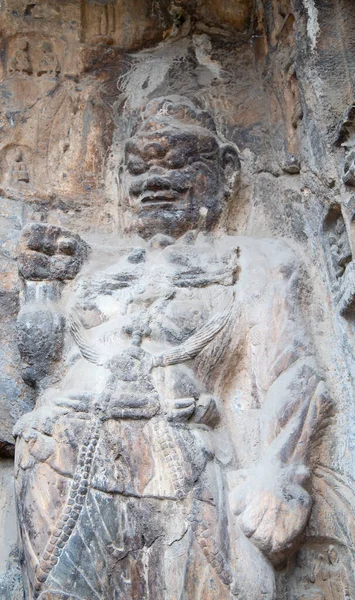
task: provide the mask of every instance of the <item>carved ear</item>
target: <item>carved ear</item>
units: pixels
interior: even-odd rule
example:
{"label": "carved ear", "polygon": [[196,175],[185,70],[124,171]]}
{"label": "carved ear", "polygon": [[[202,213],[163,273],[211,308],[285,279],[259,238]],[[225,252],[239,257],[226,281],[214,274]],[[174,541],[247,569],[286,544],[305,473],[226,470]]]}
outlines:
{"label": "carved ear", "polygon": [[225,195],[229,196],[234,190],[238,181],[241,167],[239,158],[237,150],[235,146],[231,144],[225,144],[221,146],[221,162],[222,168],[224,172],[225,182]]}

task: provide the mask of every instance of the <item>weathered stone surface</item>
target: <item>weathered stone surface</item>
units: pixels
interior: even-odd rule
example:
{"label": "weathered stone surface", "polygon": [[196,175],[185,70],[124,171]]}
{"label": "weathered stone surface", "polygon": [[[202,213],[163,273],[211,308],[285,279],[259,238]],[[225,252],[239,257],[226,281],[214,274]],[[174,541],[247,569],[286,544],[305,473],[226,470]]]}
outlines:
{"label": "weathered stone surface", "polygon": [[[158,597],[219,598],[277,598],[274,565],[283,566],[298,546],[310,515],[312,500],[305,487],[308,480],[312,441],[333,408],[303,324],[300,262],[285,242],[227,235],[219,225],[239,178],[240,162],[235,145],[219,140],[212,116],[186,98],[174,95],[150,100],[124,148],[124,163],[120,170],[121,245],[92,250],[90,259],[73,283],[71,268],[61,298],[55,279],[63,281],[63,271],[55,269],[62,250],[60,240],[71,241],[70,256],[84,245],[79,238],[50,225],[30,224],[21,238],[19,266],[24,286],[24,305],[18,323],[23,333],[20,338],[21,356],[34,365],[30,373],[39,395],[36,409],[17,423],[17,488],[27,598],[76,589],[75,597],[84,599],[91,593],[106,599],[119,592],[133,598],[137,587]],[[261,434],[246,441],[256,449],[257,462],[241,464],[237,434],[241,407]],[[50,316],[57,318],[59,305],[67,323],[66,360],[60,362],[64,340],[58,345],[58,334]],[[215,443],[214,426],[219,436],[232,442],[232,454],[221,468]],[[43,371],[42,348],[50,361],[59,363],[52,373]],[[183,557],[170,576],[177,541]],[[138,568],[151,546],[155,549],[143,573]],[[196,590],[194,585],[204,571],[210,581]],[[45,488],[49,496],[45,514],[41,508]],[[233,402],[236,388],[240,393],[238,409]],[[214,418],[204,408],[208,396]],[[248,566],[252,559],[257,565],[258,576]],[[245,369],[235,368],[242,353]],[[165,512],[175,515],[166,528]],[[95,556],[90,548],[95,528]],[[106,566],[97,571],[99,555]],[[55,351],[47,349],[46,334]]]}
{"label": "weathered stone surface", "polygon": [[16,341],[16,318],[19,308],[19,281],[16,272],[17,243],[23,223],[23,206],[21,202],[13,202],[1,197],[0,204],[1,217],[0,222],[1,249],[0,262],[0,317],[2,336],[2,344],[0,352],[0,409],[1,413],[0,428],[0,456],[14,456],[14,440],[12,434],[13,425],[23,412],[33,407],[33,396],[19,376],[19,356]]}
{"label": "weathered stone surface", "polygon": [[15,491],[13,483],[13,461],[10,459],[0,459],[0,488],[1,492],[0,497],[0,597],[4,600],[22,600],[23,596],[23,589],[20,568],[18,559],[19,551],[17,545],[17,521],[15,507]]}
{"label": "weathered stone surface", "polygon": [[[19,567],[13,534],[2,533],[0,598],[29,600],[37,581],[41,600],[71,598],[180,598],[184,586],[187,599],[255,598],[336,600],[355,597],[354,556],[354,259],[354,48],[355,4],[349,0],[300,1],[198,0],[81,0],[51,1],[4,0],[1,7],[0,206],[0,314],[3,342],[0,353],[0,454],[7,457],[14,453],[13,427],[17,421],[18,453],[16,471],[23,546],[21,557],[25,592],[19,589]],[[176,94],[186,96],[183,118],[165,105],[153,100]],[[0,477],[10,489],[10,458],[0,462]],[[2,515],[14,515],[13,495],[5,492]],[[63,512],[73,491],[72,515]]]}

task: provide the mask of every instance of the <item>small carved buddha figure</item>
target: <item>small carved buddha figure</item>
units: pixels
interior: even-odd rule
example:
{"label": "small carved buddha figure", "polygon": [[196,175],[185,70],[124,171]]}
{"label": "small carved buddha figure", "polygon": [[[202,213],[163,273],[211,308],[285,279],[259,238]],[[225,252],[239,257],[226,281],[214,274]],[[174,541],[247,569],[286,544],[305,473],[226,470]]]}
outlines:
{"label": "small carved buddha figure", "polygon": [[326,556],[320,554],[318,567],[316,570],[316,581],[319,587],[323,590],[324,594],[325,600],[350,600],[351,597],[350,592],[347,573],[345,567],[339,561],[339,556],[335,546],[330,545],[327,552]]}
{"label": "small carved buddha figure", "polygon": [[352,259],[352,255],[346,225],[341,210],[339,206],[333,206],[329,211],[324,224],[324,229],[327,235],[329,246],[332,265],[332,274],[336,279],[340,279],[344,275],[346,267]]}
{"label": "small carved buddha figure", "polygon": [[17,437],[17,493],[27,600],[134,600],[231,600],[274,600],[276,596],[275,571],[297,547],[311,511],[312,500],[306,488],[312,439],[330,404],[314,358],[303,317],[304,308],[297,292],[302,266],[285,241],[228,236],[222,225],[229,197],[235,192],[240,165],[236,147],[219,139],[212,117],[185,97],[169,96],[150,101],[126,145],[120,192],[123,225],[114,247],[90,246],[77,235],[52,225],[30,223],[23,232],[19,256],[24,302],[18,318],[18,334],[25,381],[37,388],[38,398],[34,411],[21,419],[14,430]]}
{"label": "small carved buddha figure", "polygon": [[9,69],[8,67],[9,74],[13,74],[15,72],[21,73],[32,74],[33,70],[29,55],[29,44],[27,40],[19,40],[14,54],[11,58],[9,64]]}
{"label": "small carved buddha figure", "polygon": [[354,187],[355,185],[355,152],[351,151],[347,156],[345,161],[344,168],[343,181],[346,185]]}
{"label": "small carved buddha figure", "polygon": [[19,150],[15,153],[13,165],[11,169],[11,182],[15,184],[24,183],[29,183],[29,179],[30,181],[28,170],[25,161],[24,161],[22,152]]}
{"label": "small carved buddha figure", "polygon": [[37,73],[39,77],[40,76],[46,74],[50,76],[56,76],[60,73],[61,69],[57,58],[53,50],[52,45],[48,42],[44,42],[42,46],[42,54],[40,62]]}

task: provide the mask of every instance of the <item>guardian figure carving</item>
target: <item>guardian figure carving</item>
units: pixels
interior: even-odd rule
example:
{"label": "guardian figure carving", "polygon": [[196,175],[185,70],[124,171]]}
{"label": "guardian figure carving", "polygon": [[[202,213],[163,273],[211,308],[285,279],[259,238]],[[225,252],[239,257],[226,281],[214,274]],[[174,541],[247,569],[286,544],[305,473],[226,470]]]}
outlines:
{"label": "guardian figure carving", "polygon": [[298,548],[313,505],[309,490],[311,441],[330,405],[313,353],[300,293],[303,268],[293,250],[282,240],[229,236],[223,228],[228,201],[237,186],[240,164],[235,146],[221,142],[211,116],[182,96],[157,97],[146,106],[126,148],[120,183],[122,230],[112,246],[89,244],[76,234],[53,225],[30,223],[22,233],[19,256],[23,301],[17,324],[24,379],[38,391],[36,408],[17,423],[16,482],[27,600],[232,600],[272,600],[276,597],[275,570]]}

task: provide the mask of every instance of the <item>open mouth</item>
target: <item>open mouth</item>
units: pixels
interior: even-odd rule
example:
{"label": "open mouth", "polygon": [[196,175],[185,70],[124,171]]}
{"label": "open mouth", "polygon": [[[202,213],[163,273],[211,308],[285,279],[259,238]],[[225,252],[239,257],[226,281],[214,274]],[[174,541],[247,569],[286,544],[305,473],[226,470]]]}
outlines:
{"label": "open mouth", "polygon": [[177,197],[176,193],[169,191],[163,190],[161,191],[152,193],[148,193],[141,197],[141,204],[148,207],[155,206],[164,206],[168,205],[169,206],[173,204],[177,201]]}

